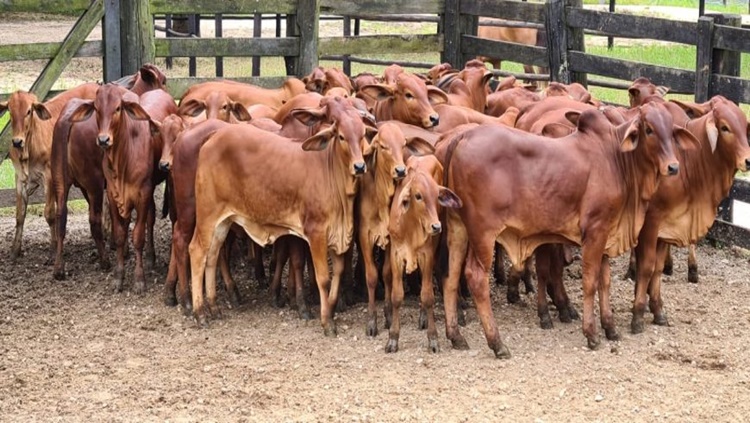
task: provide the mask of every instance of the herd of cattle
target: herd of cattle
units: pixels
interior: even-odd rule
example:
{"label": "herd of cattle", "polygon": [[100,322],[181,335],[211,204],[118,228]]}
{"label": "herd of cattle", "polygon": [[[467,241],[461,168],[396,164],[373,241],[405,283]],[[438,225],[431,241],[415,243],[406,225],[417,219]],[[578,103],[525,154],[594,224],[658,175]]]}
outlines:
{"label": "herd of cattle", "polygon": [[[10,156],[16,172],[17,222],[11,256],[19,257],[28,194],[41,185],[46,193],[45,217],[51,229],[50,259],[57,279],[65,278],[63,248],[67,216],[67,196],[72,185],[80,188],[89,204],[89,223],[103,270],[110,267],[102,222],[102,209],[108,207],[117,259],[114,272],[118,292],[124,288],[128,230],[134,210],[133,244],[135,252],[134,292],[145,291],[143,247],[147,267],[154,264],[155,186],[166,180],[166,201],[173,226],[171,254],[165,292],[165,303],[191,310],[200,325],[221,314],[215,293],[217,264],[231,303],[241,300],[228,266],[231,241],[249,235],[258,274],[264,274],[261,246],[274,244],[276,272],[271,288],[280,305],[280,268],[290,260],[288,295],[302,318],[311,318],[303,290],[302,273],[309,259],[319,293],[321,322],[326,335],[336,335],[334,312],[355,245],[364,268],[368,297],[367,335],[378,335],[375,291],[381,277],[385,286],[385,326],[390,331],[385,351],[397,352],[405,273],[421,272],[420,327],[426,327],[429,351],[439,351],[434,314],[433,273],[442,284],[447,336],[454,348],[469,348],[459,329],[459,285],[464,278],[491,349],[499,359],[510,356],[498,333],[491,306],[489,276],[495,255],[497,277],[502,279],[503,250],[511,262],[507,299],[519,301],[519,283],[533,254],[537,276],[537,306],[542,328],[552,327],[547,298],[549,294],[564,323],[579,318],[562,285],[563,268],[571,259],[570,245],[580,246],[583,272],[583,331],[591,349],[599,344],[593,302],[598,292],[601,324],[608,339],[618,338],[610,305],[610,258],[630,250],[636,284],[631,331],[643,332],[646,301],[657,325],[667,325],[659,283],[670,245],[685,246],[696,243],[710,228],[719,202],[727,195],[736,172],[750,167],[747,118],[736,104],[717,96],[702,104],[663,99],[666,90],[641,77],[630,86],[630,108],[601,105],[583,86],[551,83],[539,92],[510,78],[498,82],[480,61],[469,61],[460,71],[444,63],[419,76],[393,64],[381,75],[363,74],[350,78],[337,69],[318,68],[303,79],[289,78],[278,90],[219,80],[193,85],[177,103],[164,89],[166,76],[152,64],[115,83],[81,85],[44,102],[21,90],[0,104],[0,114],[9,110],[12,133]],[[382,268],[377,265],[375,250],[385,250]],[[698,278],[692,262],[691,279]]]}

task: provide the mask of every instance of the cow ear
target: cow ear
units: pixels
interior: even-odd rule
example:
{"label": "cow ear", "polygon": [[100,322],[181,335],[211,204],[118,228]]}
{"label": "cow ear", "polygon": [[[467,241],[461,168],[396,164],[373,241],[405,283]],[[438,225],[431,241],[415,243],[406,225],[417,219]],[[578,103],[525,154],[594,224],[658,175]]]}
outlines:
{"label": "cow ear", "polygon": [[488,72],[485,72],[482,78],[482,86],[487,86],[490,82],[494,75],[492,72],[486,71]]}
{"label": "cow ear", "polygon": [[365,139],[367,140],[368,144],[372,144],[374,139],[377,135],[379,130],[375,127],[365,126]]}
{"label": "cow ear", "polygon": [[497,92],[512,88],[514,87],[516,82],[516,78],[514,76],[510,76],[501,80],[496,87],[494,92]]}
{"label": "cow ear", "polygon": [[205,102],[201,100],[197,99],[191,99],[186,102],[181,102],[177,112],[181,115],[195,117],[196,117],[203,112],[206,108]]}
{"label": "cow ear", "polygon": [[[681,127],[674,125],[673,130],[673,135],[679,146],[683,150],[693,150],[700,149],[700,143],[698,139],[689,131]],[[715,139],[712,145],[712,152],[715,148]],[[715,123],[712,127],[716,128]],[[709,134],[709,142],[711,137]]]}
{"label": "cow ear", "polygon": [[387,85],[383,84],[372,84],[370,85],[366,85],[361,88],[360,92],[377,101],[384,101],[393,97],[394,93],[393,88]]}
{"label": "cow ear", "polygon": [[635,107],[639,105],[640,90],[638,88],[632,87],[628,89],[628,93],[630,104],[631,107]]}
{"label": "cow ear", "polygon": [[161,129],[162,125],[161,122],[151,119],[149,119],[149,125],[151,136],[154,137],[160,134]]}
{"label": "cow ear", "polygon": [[134,120],[141,120],[143,121],[150,120],[150,117],[147,112],[143,109],[141,105],[137,103],[128,101],[123,101],[122,106],[123,110]]}
{"label": "cow ear", "polygon": [[712,154],[715,150],[717,145],[719,133],[714,117],[710,116],[706,121],[705,126],[708,140],[711,147]]}
{"label": "cow ear", "polygon": [[635,150],[638,143],[639,137],[640,115],[629,122],[626,122],[617,127],[617,134],[619,135],[620,143],[620,150],[623,152],[629,152]]}
{"label": "cow ear", "polygon": [[460,198],[452,191],[448,188],[439,186],[438,202],[441,206],[449,208],[461,208],[463,204]]}
{"label": "cow ear", "polygon": [[569,110],[564,115],[566,119],[567,120],[577,127],[578,127],[580,122],[581,112],[576,110]]}
{"label": "cow ear", "polygon": [[541,134],[543,136],[551,138],[561,138],[569,135],[575,131],[575,128],[569,126],[562,123],[557,122],[553,122],[545,125],[542,129]]}
{"label": "cow ear", "polygon": [[148,84],[153,86],[157,86],[157,87],[162,85],[160,80],[151,66],[145,65],[139,70],[141,79]]}
{"label": "cow ear", "polygon": [[708,113],[711,109],[710,104],[700,104],[688,102],[684,102],[677,100],[672,99],[669,101],[681,107],[685,111],[689,118],[693,119],[704,115]]}
{"label": "cow ear", "polygon": [[232,101],[230,101],[230,108],[231,112],[237,120],[242,121],[248,121],[252,120],[252,117],[245,106],[241,103]]}
{"label": "cow ear", "polygon": [[320,132],[305,140],[302,144],[302,149],[305,151],[322,151],[329,145],[331,140],[336,134],[336,130],[335,125]]}
{"label": "cow ear", "polygon": [[506,109],[506,110],[498,119],[498,123],[505,125],[511,128],[515,127],[520,111],[518,108],[511,106]]}
{"label": "cow ear", "polygon": [[421,156],[425,155],[434,154],[435,150],[435,147],[425,140],[419,137],[411,137],[406,139],[406,144],[405,146],[412,155],[417,156]]}
{"label": "cow ear", "polygon": [[449,101],[447,94],[443,91],[436,87],[432,86],[427,86],[427,92],[429,101],[432,106],[448,103]]}
{"label": "cow ear", "polygon": [[319,123],[325,119],[326,115],[326,108],[301,108],[299,109],[293,109],[291,112],[292,116],[304,124],[308,126],[312,126]]}
{"label": "cow ear", "polygon": [[665,86],[657,86],[655,92],[656,90],[656,94],[661,95],[659,96],[663,97],[669,92],[670,88]]}
{"label": "cow ear", "polygon": [[33,103],[33,105],[32,106],[38,118],[42,120],[47,120],[51,118],[52,117],[49,111],[44,104],[40,103]]}
{"label": "cow ear", "polygon": [[82,102],[73,112],[70,116],[71,122],[80,122],[89,119],[95,110],[94,104],[92,100],[88,100]]}

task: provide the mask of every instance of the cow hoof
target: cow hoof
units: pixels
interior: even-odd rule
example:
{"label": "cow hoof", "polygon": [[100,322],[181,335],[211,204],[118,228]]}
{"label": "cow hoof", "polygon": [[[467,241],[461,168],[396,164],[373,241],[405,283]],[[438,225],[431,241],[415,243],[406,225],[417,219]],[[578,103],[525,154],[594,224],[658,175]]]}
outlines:
{"label": "cow hoof", "polygon": [[195,317],[197,325],[201,328],[205,329],[206,328],[209,326],[207,317],[205,315],[201,315]]}
{"label": "cow hoof", "polygon": [[119,279],[117,279],[115,283],[113,285],[113,289],[115,293],[121,293],[123,290],[123,281]]}
{"label": "cow hoof", "polygon": [[376,337],[378,334],[377,322],[373,319],[371,319],[368,323],[366,329],[366,336],[371,337]]}
{"label": "cow hoof", "polygon": [[571,319],[574,320],[580,320],[580,316],[576,309],[571,305],[568,305],[568,313]]}
{"label": "cow hoof", "polygon": [[631,333],[634,334],[639,334],[643,332],[644,330],[644,326],[643,319],[641,318],[636,318],[634,317],[631,322]]}
{"label": "cow hoof", "polygon": [[697,268],[689,268],[688,273],[688,281],[692,283],[698,283],[699,281],[698,271]]}
{"label": "cow hoof", "polygon": [[11,262],[15,264],[15,263],[22,254],[21,253],[20,249],[17,250],[15,249],[11,251],[10,258]]}
{"label": "cow hoof", "polygon": [[337,330],[335,324],[330,324],[329,326],[325,327],[324,328],[324,336],[329,337],[336,337],[337,335]]}
{"label": "cow hoof", "polygon": [[440,348],[437,339],[428,339],[428,347],[427,349],[429,353],[436,354],[440,352]]}
{"label": "cow hoof", "polygon": [[620,340],[620,336],[617,332],[615,328],[606,328],[604,329],[606,338],[611,341],[618,341]]}
{"label": "cow hoof", "polygon": [[140,295],[144,294],[146,289],[145,286],[145,282],[143,281],[136,281],[133,286],[133,291],[136,295]]}
{"label": "cow hoof", "polygon": [[64,269],[56,269],[53,274],[54,279],[57,280],[61,280],[59,281],[65,280],[66,276],[65,271]]}
{"label": "cow hoof", "polygon": [[511,354],[509,350],[505,345],[501,343],[494,351],[495,357],[498,359],[507,359],[511,358]]}
{"label": "cow hoof", "polygon": [[463,309],[459,309],[457,315],[457,322],[459,326],[464,327],[466,326],[466,314],[464,310]]}
{"label": "cow hoof", "polygon": [[569,309],[566,307],[562,307],[564,308],[559,309],[559,319],[561,323],[570,323],[572,322],[572,318],[571,318]]}
{"label": "cow hoof", "polygon": [[666,275],[671,276],[673,273],[673,265],[671,264],[667,264],[669,265],[665,265],[662,271],[663,274]]}
{"label": "cow hoof", "polygon": [[298,315],[299,319],[306,321],[312,320],[313,317],[309,309],[299,309],[298,307]]}
{"label": "cow hoof", "polygon": [[419,330],[423,330],[427,329],[427,316],[425,311],[424,310],[420,310],[420,312],[418,322],[418,328]]}
{"label": "cow hoof", "polygon": [[540,318],[540,327],[545,330],[548,330],[553,328],[553,323],[549,315]]}
{"label": "cow hoof", "polygon": [[277,308],[281,308],[285,307],[286,303],[286,297],[282,295],[279,295],[275,297],[274,303]]}
{"label": "cow hoof", "polygon": [[626,273],[623,277],[623,280],[628,280],[635,281],[636,279],[636,273],[635,268],[631,267],[629,267]]}
{"label": "cow hoof", "polygon": [[515,304],[520,302],[520,296],[519,292],[511,292],[509,291],[506,296],[507,300],[509,304]]}
{"label": "cow hoof", "polygon": [[242,299],[240,295],[236,292],[231,292],[228,296],[229,303],[232,308],[236,308],[240,306],[242,303]]}
{"label": "cow hoof", "polygon": [[398,350],[398,340],[396,339],[389,339],[385,347],[385,352],[388,353],[396,353]]}
{"label": "cow hoof", "polygon": [[178,305],[178,302],[176,297],[172,295],[166,295],[164,299],[164,304],[169,307],[174,307]]}
{"label": "cow hoof", "polygon": [[524,281],[525,287],[525,292],[528,296],[528,294],[532,294],[536,292],[534,285],[529,281]]}
{"label": "cow hoof", "polygon": [[100,261],[100,270],[105,271],[107,271],[111,269],[111,264],[109,260],[107,259],[105,259]]}
{"label": "cow hoof", "polygon": [[459,335],[453,339],[451,339],[452,347],[453,349],[458,350],[468,350],[470,349],[468,344],[465,339],[462,335]]}
{"label": "cow hoof", "polygon": [[587,337],[587,345],[589,349],[593,351],[598,349],[600,345],[600,341],[597,335],[592,337]]}
{"label": "cow hoof", "polygon": [[666,315],[662,314],[663,315],[655,315],[654,317],[653,324],[660,326],[669,326],[669,323],[667,318]]}

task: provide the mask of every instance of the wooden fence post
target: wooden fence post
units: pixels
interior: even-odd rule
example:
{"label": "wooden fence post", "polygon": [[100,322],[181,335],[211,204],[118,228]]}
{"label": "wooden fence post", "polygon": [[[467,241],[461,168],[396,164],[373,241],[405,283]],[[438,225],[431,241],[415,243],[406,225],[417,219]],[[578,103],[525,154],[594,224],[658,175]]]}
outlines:
{"label": "wooden fence post", "polygon": [[[572,28],[567,25],[567,14],[563,14],[564,20],[563,26],[565,26],[567,34],[567,50],[585,52],[584,32],[582,28]],[[587,74],[579,72],[570,72],[570,83],[577,82],[587,87]],[[566,0],[566,6],[573,8],[583,8],[583,0]]]}
{"label": "wooden fence post", "polygon": [[298,0],[297,13],[294,15],[289,15],[287,19],[287,36],[294,36],[299,37],[299,56],[293,57],[285,57],[287,71],[287,75],[303,76],[311,73],[314,68],[318,66],[318,57],[320,5],[318,0]]}
{"label": "wooden fence post", "polygon": [[473,57],[463,55],[461,45],[461,39],[462,35],[477,35],[478,17],[470,15],[464,15],[460,13],[460,0],[446,0],[440,25],[444,32],[444,47],[441,56],[441,62],[446,62],[451,64],[455,68],[459,69],[463,67],[466,61]]}
{"label": "wooden fence post", "polygon": [[111,82],[123,77],[121,62],[122,50],[120,42],[120,0],[105,0],[105,15],[103,25],[104,63],[104,82]]}
{"label": "wooden fence post", "polygon": [[565,25],[565,0],[548,0],[546,3],[545,25],[547,38],[547,47],[549,66],[550,80],[566,84],[569,84],[571,79],[567,55],[568,35]]}
{"label": "wooden fence post", "polygon": [[[741,53],[734,51],[717,49],[713,49],[711,73],[732,76],[740,76]],[[741,27],[741,16],[733,14],[706,14],[703,16],[712,17],[715,25],[722,25],[736,27]],[[708,97],[709,98],[716,94],[711,84],[709,84]]]}
{"label": "wooden fence post", "polygon": [[696,71],[695,94],[695,101],[701,103],[707,101],[710,97],[710,85],[713,66],[713,47],[712,43],[714,28],[714,18],[707,16],[701,16],[698,21],[698,33],[696,51]]}
{"label": "wooden fence post", "polygon": [[126,47],[121,50],[122,56],[122,75],[128,75],[137,72],[143,64],[153,62],[154,58],[154,37],[153,18],[150,13],[149,0],[120,0],[120,22],[121,32],[120,39],[121,45]]}

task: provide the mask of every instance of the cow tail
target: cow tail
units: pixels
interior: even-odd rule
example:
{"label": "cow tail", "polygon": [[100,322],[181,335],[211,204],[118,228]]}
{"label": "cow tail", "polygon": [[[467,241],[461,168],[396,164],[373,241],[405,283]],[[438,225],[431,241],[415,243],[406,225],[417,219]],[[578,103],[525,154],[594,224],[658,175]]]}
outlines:
{"label": "cow tail", "polygon": [[169,215],[170,203],[169,198],[170,200],[171,192],[170,183],[171,177],[168,177],[165,181],[165,187],[162,205],[161,219],[165,218]]}

